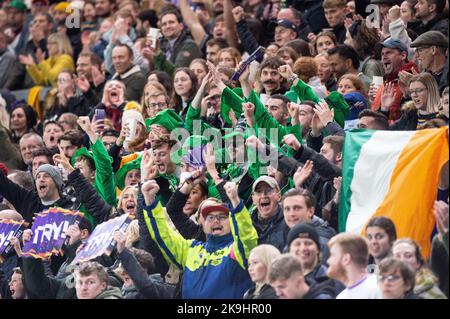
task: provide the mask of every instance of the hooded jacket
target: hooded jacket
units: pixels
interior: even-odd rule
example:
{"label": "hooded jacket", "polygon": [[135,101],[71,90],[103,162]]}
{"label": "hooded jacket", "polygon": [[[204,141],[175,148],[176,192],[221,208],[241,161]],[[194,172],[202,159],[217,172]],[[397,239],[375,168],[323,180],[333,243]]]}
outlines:
{"label": "hooded jacket", "polygon": [[123,297],[121,291],[118,287],[107,286],[107,288],[102,292],[93,299],[122,299]]}
{"label": "hooded jacket", "polygon": [[182,294],[182,299],[200,298],[241,299],[245,292],[251,285],[251,281],[247,271],[250,251],[257,245],[257,232],[252,226],[250,216],[242,201],[236,208],[230,207],[230,219],[231,233],[223,236],[216,236],[208,235],[206,243],[195,240],[186,240],[181,235],[169,228],[161,204],[156,201],[149,206],[144,207],[144,218],[151,237],[155,240],[167,261],[173,264],[183,271]]}

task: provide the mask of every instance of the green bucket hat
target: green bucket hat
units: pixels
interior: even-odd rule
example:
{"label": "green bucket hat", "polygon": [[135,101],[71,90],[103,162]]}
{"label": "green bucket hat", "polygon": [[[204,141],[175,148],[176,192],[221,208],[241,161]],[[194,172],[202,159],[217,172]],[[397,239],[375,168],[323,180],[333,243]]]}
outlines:
{"label": "green bucket hat", "polygon": [[127,173],[132,170],[136,169],[140,169],[141,164],[142,156],[139,156],[139,157],[125,164],[117,171],[115,176],[116,178],[116,183],[117,187],[121,190],[125,187],[125,178]]}
{"label": "green bucket hat", "polygon": [[155,116],[151,118],[147,118],[145,121],[147,129],[149,129],[152,124],[158,124],[164,127],[165,127],[170,133],[173,129],[178,128],[183,126],[183,121],[179,115],[174,111],[171,109],[166,109],[162,111],[161,111]]}
{"label": "green bucket hat", "polygon": [[84,156],[90,159],[95,163],[93,152],[86,149],[88,148],[85,147],[81,147],[83,148],[79,148],[74,154],[71,159],[71,163],[73,167],[74,166],[77,158],[81,156]]}

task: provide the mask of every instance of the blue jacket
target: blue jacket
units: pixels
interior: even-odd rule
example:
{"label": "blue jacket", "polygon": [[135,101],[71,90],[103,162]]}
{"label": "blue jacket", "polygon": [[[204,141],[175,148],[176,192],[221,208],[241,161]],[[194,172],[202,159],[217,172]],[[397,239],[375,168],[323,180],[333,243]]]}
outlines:
{"label": "blue jacket", "polygon": [[247,271],[248,266],[247,262],[250,252],[257,244],[258,236],[254,228],[249,214],[242,201],[235,209],[230,209],[231,234],[220,236],[208,236],[207,241],[203,242],[196,240],[187,240],[168,226],[163,208],[159,202],[155,201],[152,205],[144,207],[144,218],[152,239],[157,243],[166,260],[184,271],[182,286],[182,298],[187,299],[195,298],[200,299],[206,298],[211,299],[217,298],[224,299],[241,299],[246,291],[251,287],[252,283]]}

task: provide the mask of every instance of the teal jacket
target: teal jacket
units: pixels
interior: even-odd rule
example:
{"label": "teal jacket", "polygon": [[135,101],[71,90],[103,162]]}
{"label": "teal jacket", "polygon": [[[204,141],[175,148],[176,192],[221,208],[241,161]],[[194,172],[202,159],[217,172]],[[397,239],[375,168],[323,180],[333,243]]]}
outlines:
{"label": "teal jacket", "polygon": [[189,299],[195,298],[200,299],[206,298],[211,299],[217,298],[222,299],[241,299],[246,291],[251,287],[252,283],[247,271],[250,251],[257,246],[258,236],[254,227],[249,213],[242,202],[234,209],[230,209],[231,234],[220,236],[209,235],[206,242],[201,242],[193,239],[187,240],[168,226],[163,208],[159,202],[155,201],[152,205],[144,207],[144,218],[152,239],[156,242],[166,260],[184,271],[182,287],[182,299]]}

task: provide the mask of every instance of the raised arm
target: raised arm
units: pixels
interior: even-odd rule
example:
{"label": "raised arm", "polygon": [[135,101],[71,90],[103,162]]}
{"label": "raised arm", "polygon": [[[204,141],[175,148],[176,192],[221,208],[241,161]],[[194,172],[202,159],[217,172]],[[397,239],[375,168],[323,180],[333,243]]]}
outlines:
{"label": "raised arm", "polygon": [[248,269],[248,258],[251,250],[257,246],[258,235],[254,227],[249,213],[245,206],[243,201],[239,198],[236,184],[232,182],[229,182],[224,185],[224,188],[230,201],[230,216],[231,230],[234,238],[233,247],[233,255],[236,260],[243,269]]}
{"label": "raised arm", "polygon": [[179,3],[180,9],[184,22],[187,26],[191,32],[192,37],[197,45],[200,46],[206,35],[206,33],[197,16],[191,8],[187,0],[180,0]]}
{"label": "raised arm", "polygon": [[192,241],[184,239],[180,234],[169,228],[162,206],[156,199],[156,195],[159,190],[158,184],[153,180],[148,180],[143,184],[141,189],[144,197],[145,205],[143,211],[145,221],[149,232],[153,240],[155,240],[166,260],[183,270],[186,264],[188,251]]}

